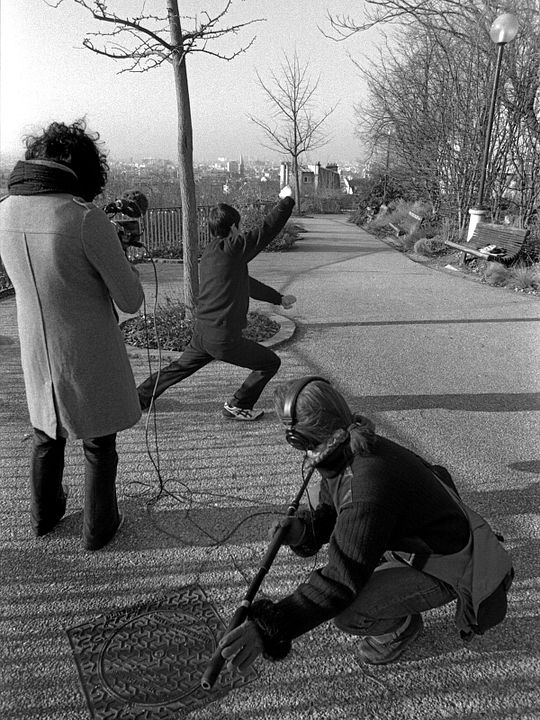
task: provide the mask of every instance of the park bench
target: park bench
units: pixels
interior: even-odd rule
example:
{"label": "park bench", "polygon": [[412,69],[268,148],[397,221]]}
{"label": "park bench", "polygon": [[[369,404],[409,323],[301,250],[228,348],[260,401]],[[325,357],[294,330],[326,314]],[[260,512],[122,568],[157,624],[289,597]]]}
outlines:
{"label": "park bench", "polygon": [[456,243],[449,240],[444,240],[447,246],[460,250],[464,253],[463,260],[465,261],[468,254],[484,259],[500,261],[504,263],[511,261],[517,256],[528,234],[528,230],[509,226],[484,223],[478,223],[469,241],[463,244]]}
{"label": "park bench", "polygon": [[401,224],[395,224],[389,223],[389,225],[394,231],[397,237],[398,236],[406,234],[411,234],[420,228],[424,219],[423,217],[410,210],[408,214]]}

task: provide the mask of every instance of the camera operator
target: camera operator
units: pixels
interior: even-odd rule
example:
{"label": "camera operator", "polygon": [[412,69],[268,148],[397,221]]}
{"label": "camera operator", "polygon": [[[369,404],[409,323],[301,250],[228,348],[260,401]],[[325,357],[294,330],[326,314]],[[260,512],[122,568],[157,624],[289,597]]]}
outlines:
{"label": "camera operator", "polygon": [[86,550],[98,550],[115,536],[122,519],[117,506],[116,487],[117,464],[116,433],[137,423],[141,414],[135,382],[118,324],[113,301],[123,312],[135,313],[143,301],[143,291],[136,269],[128,262],[114,225],[92,201],[106,185],[108,167],[105,156],[97,144],[99,134],[87,133],[84,119],[69,125],[55,121],[39,135],[27,136],[25,159],[15,165],[8,182],[9,195],[0,202],[0,255],[15,289],[22,362],[28,407],[34,435],[30,472],[31,488],[31,525],[37,537],[49,533],[66,513],[67,487],[62,484],[66,438],[82,439],[85,462],[85,492],[83,537]]}

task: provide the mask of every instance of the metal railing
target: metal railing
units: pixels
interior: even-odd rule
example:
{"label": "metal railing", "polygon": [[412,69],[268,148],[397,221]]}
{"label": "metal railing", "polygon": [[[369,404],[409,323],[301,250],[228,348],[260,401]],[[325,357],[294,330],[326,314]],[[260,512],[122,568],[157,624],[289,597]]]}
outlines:
{"label": "metal railing", "polygon": [[[172,207],[149,208],[144,219],[144,234],[143,241],[146,247],[151,251],[159,247],[168,246],[178,247],[182,245],[182,211],[180,206],[170,206]],[[208,225],[209,211],[212,205],[201,205],[197,207],[198,220],[199,248],[204,248],[210,240],[210,234]],[[0,258],[0,291],[3,285],[7,288],[12,287]],[[267,209],[274,205],[275,201],[258,201],[249,205],[249,207],[260,207]],[[130,248],[131,254],[136,255],[136,248]],[[247,206],[239,206],[240,213]]]}
{"label": "metal railing", "polygon": [[[182,242],[182,209],[178,206],[164,207],[149,208],[144,220],[145,233],[144,238],[145,246],[150,250],[163,246],[180,246]],[[201,249],[207,245],[210,239],[210,234],[208,224],[209,212],[212,205],[198,205],[197,210],[199,245]],[[274,205],[275,201],[259,201],[250,205],[266,209]],[[242,207],[238,208],[242,213]]]}

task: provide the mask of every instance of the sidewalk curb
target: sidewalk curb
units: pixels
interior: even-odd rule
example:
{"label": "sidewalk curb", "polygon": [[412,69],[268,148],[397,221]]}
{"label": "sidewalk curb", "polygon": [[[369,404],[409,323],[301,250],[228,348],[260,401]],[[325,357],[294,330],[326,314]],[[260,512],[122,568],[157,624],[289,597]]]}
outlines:
{"label": "sidewalk curb", "polygon": [[292,319],[283,315],[277,314],[273,314],[268,316],[270,320],[274,321],[280,325],[280,330],[273,336],[264,341],[260,342],[260,344],[266,347],[275,347],[282,344],[292,338],[296,329],[296,325]]}
{"label": "sidewalk curb", "polygon": [[[285,343],[292,338],[296,330],[296,326],[293,320],[288,317],[277,314],[268,315],[269,319],[279,324],[280,328],[276,334],[266,340],[260,342],[259,344],[265,347],[274,348]],[[148,349],[126,344],[126,348],[128,352],[128,356],[135,359],[140,358],[145,358],[149,356],[153,359],[168,359],[173,360],[177,359],[182,355],[182,351]]]}

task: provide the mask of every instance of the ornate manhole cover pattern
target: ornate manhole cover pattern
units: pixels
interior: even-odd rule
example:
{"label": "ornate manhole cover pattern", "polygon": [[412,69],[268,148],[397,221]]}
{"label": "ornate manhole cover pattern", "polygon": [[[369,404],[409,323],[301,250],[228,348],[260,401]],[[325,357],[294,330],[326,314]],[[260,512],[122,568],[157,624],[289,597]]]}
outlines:
{"label": "ornate manhole cover pattern", "polygon": [[194,710],[225,695],[230,689],[250,682],[256,676],[253,671],[245,676],[233,675],[224,668],[211,691],[202,690],[200,681],[225,625],[198,585],[191,585],[159,601],[139,605],[97,618],[67,631],[91,716],[96,720],[178,720]]}

